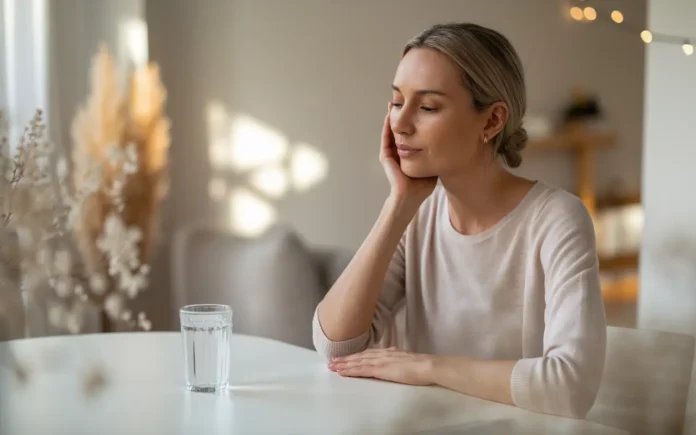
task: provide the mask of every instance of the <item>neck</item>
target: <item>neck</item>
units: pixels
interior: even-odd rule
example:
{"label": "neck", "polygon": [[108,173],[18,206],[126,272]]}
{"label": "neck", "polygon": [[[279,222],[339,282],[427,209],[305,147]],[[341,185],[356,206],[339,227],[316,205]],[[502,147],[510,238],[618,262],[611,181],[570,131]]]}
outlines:
{"label": "neck", "polygon": [[456,231],[463,234],[473,234],[484,231],[494,225],[515,207],[524,195],[518,199],[519,186],[530,182],[510,173],[498,163],[483,165],[450,176],[440,177],[441,182],[446,191],[449,204],[449,218]]}

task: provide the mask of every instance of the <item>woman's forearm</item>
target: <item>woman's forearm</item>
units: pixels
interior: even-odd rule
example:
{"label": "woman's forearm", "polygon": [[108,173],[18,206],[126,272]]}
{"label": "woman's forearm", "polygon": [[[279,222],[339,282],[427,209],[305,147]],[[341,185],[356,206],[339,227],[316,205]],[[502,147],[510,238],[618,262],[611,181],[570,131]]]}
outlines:
{"label": "woman's forearm", "polygon": [[342,341],[354,338],[367,331],[370,326],[383,282],[391,260],[402,236],[417,208],[408,207],[391,198],[386,201],[376,222],[366,239],[344,271],[319,305],[317,313],[323,331],[330,340]]}
{"label": "woman's forearm", "polygon": [[433,384],[437,385],[475,397],[512,405],[513,403],[511,392],[511,377],[516,361],[510,360],[479,360],[462,357],[433,355],[432,360],[430,377]]}

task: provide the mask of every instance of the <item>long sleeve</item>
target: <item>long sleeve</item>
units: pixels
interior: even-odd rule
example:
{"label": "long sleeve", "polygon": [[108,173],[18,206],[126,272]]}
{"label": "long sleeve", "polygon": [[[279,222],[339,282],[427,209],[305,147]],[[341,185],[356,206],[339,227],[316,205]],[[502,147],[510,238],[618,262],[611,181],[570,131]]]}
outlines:
{"label": "long sleeve", "polygon": [[332,341],[325,334],[319,320],[317,310],[315,310],[313,318],[313,342],[318,353],[328,360],[335,356],[342,356],[359,352],[371,347],[380,347],[391,333],[390,329],[392,325],[394,310],[404,298],[405,290],[405,265],[404,240],[406,236],[403,236],[389,264],[372,321],[369,330],[359,336],[343,341]]}
{"label": "long sleeve", "polygon": [[511,379],[512,399],[518,407],[538,412],[576,418],[584,418],[594,404],[602,377],[606,347],[606,320],[599,279],[594,229],[591,217],[582,203],[578,202],[546,205],[555,208],[545,228],[540,250],[541,264],[544,270],[545,297],[543,351],[540,357],[519,360],[514,367]]}

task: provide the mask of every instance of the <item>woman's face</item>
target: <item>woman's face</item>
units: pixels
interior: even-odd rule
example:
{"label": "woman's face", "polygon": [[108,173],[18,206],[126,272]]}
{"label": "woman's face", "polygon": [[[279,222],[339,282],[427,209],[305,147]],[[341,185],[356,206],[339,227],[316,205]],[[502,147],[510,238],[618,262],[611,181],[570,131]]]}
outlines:
{"label": "woman's face", "polygon": [[398,66],[393,83],[393,94],[390,121],[402,170],[406,175],[415,178],[436,176],[443,177],[463,171],[490,158],[490,144],[483,144],[484,133],[490,139],[502,129],[506,113],[505,106],[497,103],[481,112],[476,111],[472,96],[462,83],[461,72],[458,66],[442,53],[430,48],[417,48],[409,51],[402,59]]}

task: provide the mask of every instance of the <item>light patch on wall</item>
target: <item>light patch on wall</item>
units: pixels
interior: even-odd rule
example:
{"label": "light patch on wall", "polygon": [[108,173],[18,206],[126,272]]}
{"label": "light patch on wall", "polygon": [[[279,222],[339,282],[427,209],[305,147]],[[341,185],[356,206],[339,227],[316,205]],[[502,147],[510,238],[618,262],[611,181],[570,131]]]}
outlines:
{"label": "light patch on wall", "polygon": [[328,163],[326,157],[314,148],[306,144],[298,144],[292,151],[290,163],[290,171],[294,188],[299,191],[304,191],[314,186],[325,179],[328,171]]}
{"label": "light patch on wall", "polygon": [[212,178],[209,182],[208,187],[208,191],[209,197],[215,201],[221,201],[224,199],[227,192],[227,185],[224,179],[218,177]]}
{"label": "light patch on wall", "polygon": [[277,213],[274,207],[247,189],[243,188],[237,188],[231,194],[229,200],[229,219],[233,231],[240,236],[251,237],[257,237],[264,233],[277,219]]}
{"label": "light patch on wall", "polygon": [[243,172],[280,163],[286,158],[289,146],[287,138],[279,132],[252,117],[245,115],[234,116],[229,113],[220,102],[210,102],[206,108],[207,114],[206,118],[207,122],[209,143],[209,157],[211,165],[217,170],[233,170],[237,172]]}
{"label": "light patch on wall", "polygon": [[136,67],[142,67],[146,65],[149,57],[148,46],[148,32],[147,25],[144,20],[136,18],[131,18],[121,23],[119,27],[119,40],[121,54],[127,58]]}
{"label": "light patch on wall", "polygon": [[[328,173],[328,161],[325,155],[315,148],[305,143],[291,143],[285,135],[255,118],[244,114],[233,114],[220,101],[210,101],[206,107],[209,159],[213,174],[208,186],[208,195],[214,201],[227,200],[228,220],[232,231],[241,236],[254,237],[263,234],[278,218],[274,202],[287,196],[291,189],[295,192],[305,192],[324,180]],[[245,179],[246,183],[236,189],[239,179]]]}
{"label": "light patch on wall", "polygon": [[260,122],[248,116],[238,116],[233,120],[231,130],[232,162],[233,168],[242,171],[279,163],[285,158],[288,148],[288,141],[283,135]]}
{"label": "light patch on wall", "polygon": [[261,192],[273,198],[280,198],[285,195],[288,189],[288,178],[285,170],[281,167],[277,165],[259,169],[252,174],[249,179],[250,184]]}
{"label": "light patch on wall", "polygon": [[218,102],[210,102],[206,108],[206,119],[207,123],[209,144],[208,149],[210,163],[215,168],[230,168],[233,164],[232,148],[229,143],[230,127],[231,119],[224,106]]}

